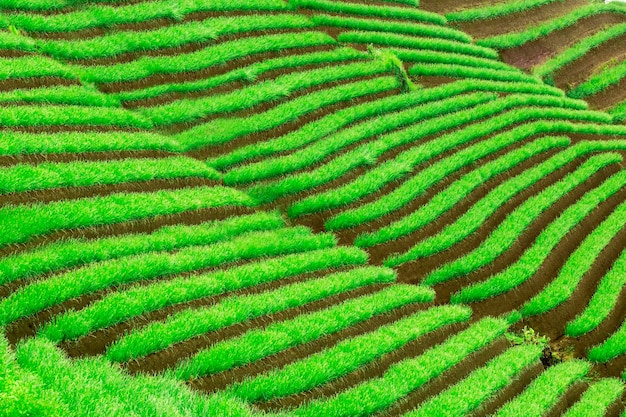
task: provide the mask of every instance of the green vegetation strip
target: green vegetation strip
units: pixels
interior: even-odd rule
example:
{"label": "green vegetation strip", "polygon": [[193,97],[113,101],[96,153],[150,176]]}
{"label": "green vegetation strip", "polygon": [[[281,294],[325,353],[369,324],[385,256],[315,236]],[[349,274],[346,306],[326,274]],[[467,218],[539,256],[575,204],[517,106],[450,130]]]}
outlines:
{"label": "green vegetation strip", "polygon": [[[604,113],[533,107],[513,110],[455,132],[441,136],[431,142],[414,147],[379,165],[352,181],[335,189],[307,197],[293,204],[288,210],[288,214],[293,217],[338,207],[351,203],[378,190],[388,183],[406,176],[417,166],[442,153],[517,123],[540,117],[593,119],[606,120]],[[378,200],[348,211],[330,219],[326,227],[346,227],[382,216],[404,205],[423,190],[412,186],[422,180],[422,175],[418,174],[400,188]],[[522,106],[535,103],[550,105],[552,100],[541,97],[530,97],[510,96],[500,101],[493,101],[477,108],[468,116],[473,119],[480,118],[487,112],[496,113],[517,106]],[[388,148],[390,142],[397,137],[411,134],[410,139],[414,141],[432,132],[422,126],[430,121],[383,137],[369,147],[371,157],[381,155],[380,148]],[[479,155],[491,146],[488,141],[482,145],[477,144],[467,150],[461,150],[457,156],[437,162],[439,167],[444,167],[452,172],[470,161],[473,153]],[[505,135],[497,137],[504,143],[515,141],[516,135]],[[435,181],[441,173],[435,172],[430,180]],[[439,124],[437,132],[445,128],[445,124]],[[432,174],[430,167],[423,175]],[[457,116],[456,123],[462,122],[461,118]],[[362,151],[363,147],[356,150]]]}
{"label": "green vegetation strip", "polygon": [[238,337],[217,343],[207,349],[202,350],[179,365],[175,371],[178,379],[185,380],[223,371],[250,363],[292,347],[307,343],[324,336],[358,324],[375,316],[410,303],[429,302],[434,299],[434,292],[424,287],[404,285],[393,285],[372,295],[356,298],[326,309],[298,316],[290,320],[271,324],[263,329],[251,330]]}
{"label": "green vegetation strip", "polygon": [[530,344],[512,348],[488,362],[485,366],[474,371],[466,378],[428,400],[413,411],[407,413],[402,417],[429,417],[441,415],[444,409],[446,416],[464,416],[479,408],[481,404],[511,383],[522,371],[538,361],[542,353],[542,347]]}
{"label": "green vegetation strip", "polygon": [[420,63],[411,67],[408,74],[415,76],[441,76],[459,78],[473,78],[497,81],[540,83],[539,79],[521,72],[512,70],[507,71],[499,69],[482,68],[478,68],[470,66],[451,64],[440,63],[432,64],[425,64]]}
{"label": "green vegetation strip", "polygon": [[489,345],[499,336],[503,335],[509,325],[503,320],[491,318],[485,318],[464,331],[449,338],[443,343],[432,348],[417,356],[392,365],[382,377],[374,378],[331,397],[313,401],[296,409],[292,410],[293,415],[299,417],[327,416],[342,417],[365,416],[388,407],[403,397],[414,391],[461,361],[473,353]]}
{"label": "green vegetation strip", "polygon": [[345,28],[357,30],[373,31],[395,33],[400,33],[431,38],[436,38],[447,39],[466,43],[470,43],[473,39],[468,34],[452,28],[432,25],[416,24],[405,22],[370,19],[364,19],[335,15],[314,15],[310,20],[321,26],[327,26]]}
{"label": "green vegetation strip", "polygon": [[249,233],[225,242],[219,242],[212,245],[185,248],[173,253],[150,253],[107,261],[54,276],[48,279],[37,280],[11,294],[0,302],[0,325],[7,324],[68,300],[74,298],[113,286],[193,271],[198,269],[218,266],[225,263],[251,259],[260,257],[293,253],[319,249],[335,246],[335,237],[329,234],[311,235],[308,229],[300,227],[293,228]]}
{"label": "green vegetation strip", "polygon": [[156,179],[168,179],[192,177],[200,177],[215,180],[220,180],[220,174],[202,162],[191,158],[183,157],[174,157],[159,159],[128,159],[116,161],[88,162],[79,161],[68,163],[44,163],[36,165],[20,164],[0,169],[0,194],[39,190],[60,187],[75,187],[105,184],[115,184],[136,181],[146,181]]}
{"label": "green vegetation strip", "polygon": [[346,14],[347,15],[361,15],[371,17],[393,18],[411,20],[436,24],[443,26],[446,24],[446,19],[441,15],[413,8],[384,6],[349,3],[340,2],[325,0],[292,0],[290,3],[302,8],[309,8],[329,12]]}
{"label": "green vegetation strip", "polygon": [[135,234],[109,237],[93,240],[71,239],[40,246],[36,249],[0,258],[0,285],[17,280],[87,264],[93,262],[99,262],[143,253],[161,251],[170,251],[196,245],[207,245],[226,240],[248,232],[280,229],[285,224],[279,213],[258,212],[253,214],[240,216],[218,221],[211,221],[191,226],[185,225],[165,226],[150,234]]}
{"label": "green vegetation strip", "polygon": [[[172,345],[209,332],[265,315],[295,307],[371,284],[394,282],[396,278],[395,271],[378,267],[362,267],[350,271],[331,274],[319,279],[291,284],[266,293],[230,297],[213,306],[199,309],[188,309],[173,315],[161,322],[153,322],[121,338],[108,349],[106,355],[109,359],[117,362],[126,361],[165,349]],[[384,297],[382,302],[386,304],[386,312],[402,304],[399,293],[391,297]],[[432,297],[432,293],[422,291],[422,296]],[[398,304],[393,304],[395,297]],[[404,303],[411,302],[407,299]]]}
{"label": "green vegetation strip", "polygon": [[573,320],[568,323],[565,330],[565,334],[572,337],[578,337],[593,330],[603,322],[609,315],[615,306],[623,289],[626,284],[626,250],[621,253],[617,261],[614,263],[609,271],[602,279],[585,310]]}
{"label": "green vegetation strip", "polygon": [[[606,164],[605,160],[597,161],[591,159],[588,163],[561,180],[542,190],[537,194],[529,198],[513,210],[488,236],[477,248],[449,263],[438,268],[427,276],[424,282],[431,284],[445,282],[468,274],[492,262],[502,254],[510,249],[521,235],[541,214],[574,189],[584,183]],[[609,157],[611,161],[615,159]]]}
{"label": "green vegetation strip", "polygon": [[529,0],[522,2],[514,0],[487,6],[474,8],[470,8],[461,11],[448,13],[446,16],[447,20],[451,22],[467,22],[479,20],[495,19],[496,18],[540,7],[554,2],[557,0]]}
{"label": "green vegetation strip", "polygon": [[471,317],[471,310],[466,307],[456,306],[438,306],[381,327],[369,333],[339,342],[334,346],[284,367],[233,385],[227,391],[249,402],[265,400],[296,394],[329,382],[358,369],[384,355],[399,349],[413,340],[453,323],[466,322]]}
{"label": "green vegetation strip", "polygon": [[621,230],[626,226],[626,202],[619,206],[595,229],[588,235],[577,249],[570,256],[556,278],[537,295],[525,304],[521,310],[522,315],[527,316],[541,314],[554,308],[568,300],[575,291],[580,281],[602,251],[617,234]]}
{"label": "green vegetation strip", "polygon": [[214,95],[197,99],[182,99],[160,106],[141,109],[140,113],[158,126],[191,121],[213,114],[247,109],[262,103],[281,99],[301,90],[329,83],[360,78],[380,74],[390,70],[387,65],[379,61],[367,61],[335,66],[328,66],[316,69],[282,75],[273,80],[247,86],[229,93]]}
{"label": "green vegetation strip", "polygon": [[533,74],[542,77],[546,77],[568,64],[582,57],[598,46],[610,40],[626,34],[626,23],[611,26],[597,33],[583,39],[555,56],[536,66],[532,70]]}
{"label": "green vegetation strip", "polygon": [[246,117],[228,117],[214,120],[188,130],[176,136],[176,138],[186,150],[212,145],[219,145],[248,134],[269,130],[288,122],[293,121],[306,114],[326,106],[368,95],[396,89],[401,86],[400,82],[397,77],[384,76],[364,81],[359,81],[311,93],[278,105],[267,111]]}
{"label": "green vegetation strip", "polygon": [[77,79],[76,74],[67,66],[47,57],[39,56],[24,56],[26,57],[6,58],[0,58],[0,80],[21,79],[39,77],[57,77],[67,79]]}
{"label": "green vegetation strip", "polygon": [[146,193],[116,193],[105,196],[66,201],[60,201],[47,204],[20,205],[16,206],[10,205],[0,208],[0,222],[3,226],[4,233],[0,237],[0,246],[28,241],[31,237],[52,232],[56,230],[109,224],[205,208],[229,206],[254,206],[255,202],[248,196],[236,190],[224,187],[194,187],[174,190],[163,190]]}
{"label": "green vegetation strip", "polygon": [[624,392],[624,387],[623,383],[616,379],[610,379],[606,378],[595,382],[585,391],[580,400],[571,407],[564,415],[564,417],[604,417],[608,407],[612,405]]}
{"label": "green vegetation strip", "polygon": [[447,211],[477,188],[490,179],[505,172],[528,159],[552,149],[569,145],[571,141],[567,138],[545,137],[532,142],[518,149],[512,151],[493,161],[482,165],[470,173],[464,176],[436,195],[427,203],[416,211],[374,232],[363,233],[356,238],[355,245],[362,247],[369,247],[399,238],[417,230],[433,221]]}
{"label": "green vegetation strip", "polygon": [[341,42],[363,44],[369,44],[382,45],[390,47],[410,48],[455,53],[491,59],[498,59],[498,54],[495,50],[472,44],[443,39],[410,36],[383,32],[371,32],[352,31],[348,32],[343,32],[338,35],[338,40]]}
{"label": "green vegetation strip", "polygon": [[[210,273],[188,277],[183,277],[113,293],[77,312],[71,311],[55,317],[52,322],[40,330],[39,334],[55,342],[82,337],[92,332],[144,314],[172,305],[221,294],[266,283],[285,278],[329,268],[336,268],[367,263],[367,254],[354,248],[340,247],[315,250],[274,258]],[[124,309],[120,309],[119,305],[124,305]]]}
{"label": "green vegetation strip", "polygon": [[543,262],[550,254],[556,245],[563,239],[565,235],[589,214],[598,204],[617,192],[626,184],[626,175],[620,174],[610,178],[601,185],[583,196],[578,202],[568,208],[553,222],[542,231],[535,241],[532,247],[525,251],[518,261],[511,265],[506,269],[484,281],[465,288],[451,297],[452,302],[466,302],[483,300],[500,294],[513,289],[527,280],[535,274]]}
{"label": "green vegetation strip", "polygon": [[[17,89],[9,91],[0,92],[0,103],[12,103],[16,102],[27,103],[54,104],[75,105],[97,107],[120,107],[120,101],[115,97],[84,86],[54,86],[29,89]],[[91,111],[98,111],[96,108]]]}
{"label": "green vegetation strip", "polygon": [[496,60],[471,56],[463,54],[429,50],[419,50],[399,48],[387,48],[404,62],[413,63],[427,63],[438,64],[461,65],[480,68],[497,69],[508,71],[515,70],[510,66],[502,62]]}
{"label": "green vegetation strip", "polygon": [[249,37],[221,43],[198,51],[170,56],[145,56],[134,61],[106,66],[69,66],[80,76],[83,81],[102,83],[118,82],[138,80],[154,74],[169,74],[201,70],[210,67],[223,64],[231,60],[265,52],[285,50],[332,44],[337,43],[334,39],[327,35],[320,32],[299,32],[297,33],[277,34],[254,37]]}
{"label": "green vegetation strip", "polygon": [[[465,213],[453,223],[447,226],[439,233],[420,242],[403,254],[390,257],[385,261],[386,265],[392,265],[396,266],[400,264],[436,254],[445,250],[460,242],[475,231],[500,207],[513,197],[534,184],[543,178],[579,157],[586,152],[578,148],[571,148],[558,154],[544,162],[501,184],[489,192],[485,197],[475,204]],[[620,162],[622,158],[619,154],[610,154],[596,157],[579,169],[575,175],[589,177],[599,169],[610,164]]]}
{"label": "green vegetation strip", "polygon": [[[248,0],[161,0],[122,5],[115,7],[93,4],[89,4],[72,11],[60,14],[42,14],[24,13],[6,14],[0,20],[0,24],[4,29],[8,29],[9,25],[31,32],[71,32],[85,29],[102,27],[106,28],[119,24],[138,23],[160,18],[168,18],[178,21],[182,20],[189,14],[196,12],[261,11],[280,11],[288,9],[288,5],[281,0],[252,1]],[[41,10],[61,8],[67,3],[61,0],[52,1],[46,0],[36,0],[27,2],[23,0],[3,0],[2,6],[21,9],[27,9],[34,5],[40,5],[37,9]]]}
{"label": "green vegetation strip", "polygon": [[[130,375],[101,357],[73,360],[66,357],[62,351],[46,340],[32,338],[18,345],[16,354],[18,365],[22,367],[23,371],[37,377],[45,391],[41,391],[36,395],[24,395],[26,390],[38,390],[38,386],[33,384],[21,388],[21,396],[15,416],[24,415],[55,417],[61,417],[70,415],[74,417],[179,416],[199,417],[209,415],[228,417],[249,417],[258,416],[242,402],[232,397],[219,393],[208,396],[200,395],[173,378],[164,376]],[[37,408],[28,408],[33,401]],[[32,414],[39,410],[41,414]]]}
{"label": "green vegetation strip", "polygon": [[581,84],[566,93],[573,98],[585,98],[599,93],[614,85],[618,84],[622,79],[626,77],[626,61],[622,61],[622,62],[599,72]]}
{"label": "green vegetation strip", "polygon": [[603,363],[609,361],[618,357],[618,356],[626,354],[626,320],[620,327],[620,328],[601,344],[593,347],[589,352],[588,356],[591,361]]}
{"label": "green vegetation strip", "polygon": [[618,104],[608,112],[613,116],[613,117],[615,121],[622,122],[626,122],[626,101],[625,101]]}
{"label": "green vegetation strip", "polygon": [[550,410],[571,385],[584,378],[590,369],[590,363],[578,360],[572,360],[555,365],[549,368],[533,381],[526,390],[501,408],[495,417],[533,417],[543,415]]}
{"label": "green vegetation strip", "polygon": [[500,49],[508,49],[520,46],[528,42],[538,39],[558,30],[566,28],[575,24],[580,20],[585,18],[603,13],[626,13],[626,8],[622,5],[618,3],[611,3],[607,4],[590,4],[586,6],[578,8],[568,14],[531,27],[517,33],[507,33],[486,38],[475,41],[479,45]]}

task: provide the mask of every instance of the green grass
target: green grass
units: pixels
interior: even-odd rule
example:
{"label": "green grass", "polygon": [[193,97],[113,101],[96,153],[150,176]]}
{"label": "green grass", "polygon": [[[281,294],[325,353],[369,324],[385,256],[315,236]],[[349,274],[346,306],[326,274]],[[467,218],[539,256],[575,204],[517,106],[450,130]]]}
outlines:
{"label": "green grass", "polygon": [[625,320],[618,330],[602,343],[590,349],[588,355],[589,359],[594,362],[605,363],[626,353],[626,322]]}
{"label": "green grass", "polygon": [[614,66],[612,66],[593,75],[587,80],[569,91],[568,90],[568,95],[574,98],[585,98],[599,93],[619,83],[622,79],[626,77],[626,60]]}
{"label": "green grass", "polygon": [[221,175],[216,171],[200,161],[185,157],[172,157],[160,159],[127,159],[115,161],[109,161],[87,162],[79,161],[67,163],[42,163],[37,165],[25,164],[19,164],[0,168],[0,194],[13,193],[62,187],[80,187],[104,184],[116,184],[137,181],[147,181],[155,179],[169,179],[193,177],[199,177],[218,181]]}
{"label": "green grass", "polygon": [[179,379],[186,380],[220,372],[250,363],[293,347],[310,342],[322,337],[356,325],[376,316],[408,304],[430,302],[434,299],[434,292],[428,288],[403,284],[391,286],[371,295],[359,297],[322,310],[300,315],[290,320],[273,323],[262,329],[253,329],[240,336],[214,344],[209,348],[200,351],[179,365],[174,371]]}
{"label": "green grass", "polygon": [[330,397],[312,401],[291,411],[295,417],[331,416],[337,417],[352,416],[365,416],[375,412],[384,410],[398,400],[427,383],[431,380],[463,360],[469,355],[489,345],[498,337],[504,334],[509,325],[503,320],[487,318],[476,323],[468,329],[449,338],[443,343],[432,348],[415,357],[402,361],[391,366],[383,376],[371,379],[361,384]]}
{"label": "green grass", "polygon": [[416,211],[378,230],[361,234],[355,240],[354,244],[360,247],[369,247],[399,238],[415,231],[433,221],[447,211],[477,188],[490,179],[505,172],[528,159],[555,148],[570,145],[570,140],[566,138],[546,137],[534,141],[522,147],[512,151],[495,160],[482,165],[455,182],[440,192]]}
{"label": "green grass", "polygon": [[512,67],[502,62],[491,59],[477,57],[456,53],[427,50],[418,50],[399,48],[390,48],[388,49],[403,61],[409,63],[427,63],[438,64],[461,65],[472,67],[494,69],[498,69],[508,71],[514,70]]}
{"label": "green grass", "polygon": [[488,400],[515,380],[523,370],[537,362],[542,353],[542,347],[535,345],[522,345],[510,349],[491,360],[484,366],[474,371],[466,378],[426,401],[413,411],[406,413],[403,417],[429,417],[442,416],[451,417],[455,416],[462,417],[479,408],[482,403]]}
{"label": "green grass", "polygon": [[572,295],[585,274],[593,264],[595,260],[610,242],[626,224],[626,202],[619,206],[599,225],[585,238],[581,244],[569,257],[556,278],[539,293],[524,305],[521,310],[522,315],[527,316],[541,314],[554,308],[568,300]]}
{"label": "green grass", "polygon": [[559,399],[567,390],[570,386],[585,377],[590,369],[590,364],[586,362],[578,360],[571,360],[556,365],[549,368],[538,377],[527,387],[525,391],[503,406],[496,414],[497,417],[531,417],[544,415]]}
{"label": "green grass", "polygon": [[[114,96],[104,94],[94,89],[83,86],[53,86],[28,89],[15,89],[10,91],[0,92],[0,103],[5,103],[9,104],[18,102],[23,103],[58,104],[99,107],[120,107],[120,101]],[[95,108],[91,111],[98,111]]]}
{"label": "green grass", "polygon": [[262,316],[292,308],[368,285],[394,282],[396,278],[395,271],[378,267],[362,267],[350,271],[331,274],[320,279],[292,284],[265,293],[228,297],[218,304],[205,308],[189,309],[173,315],[160,322],[153,322],[124,336],[108,348],[106,355],[109,359],[117,362],[126,361],[165,349],[172,345],[206,333]]}
{"label": "green grass", "polygon": [[49,278],[33,281],[0,301],[0,325],[7,324],[68,300],[113,286],[193,271],[199,269],[218,266],[222,264],[268,256],[294,253],[331,247],[335,245],[335,237],[328,234],[312,235],[308,229],[300,227],[271,231],[253,232],[226,241],[204,246],[190,247],[171,253],[156,252],[116,259],[69,271]]}
{"label": "green grass", "polygon": [[472,8],[456,12],[453,12],[446,14],[446,19],[450,22],[469,22],[479,20],[485,20],[492,19],[536,8],[548,4],[553,3],[557,0],[533,0],[521,2],[514,0],[487,6]]}
{"label": "green grass", "polygon": [[539,216],[576,188],[580,186],[590,179],[598,169],[602,168],[606,162],[602,161],[588,161],[591,171],[584,166],[561,180],[545,188],[519,205],[499,224],[477,248],[458,258],[453,261],[439,267],[425,278],[425,282],[432,284],[444,282],[466,275],[491,263],[498,257],[511,248],[518,239]]}
{"label": "green grass", "polygon": [[[137,316],[176,304],[247,288],[302,274],[328,269],[363,264],[367,261],[367,253],[348,247],[313,250],[308,252],[287,255],[199,275],[176,278],[166,281],[112,293],[79,311],[71,311],[55,317],[52,321],[40,330],[39,334],[55,342],[87,336],[91,332],[110,326]],[[119,309],[120,304],[125,309]]]}
{"label": "green grass", "polygon": [[626,182],[625,174],[612,177],[601,185],[583,196],[580,200],[568,208],[553,222],[544,229],[535,241],[532,247],[526,250],[518,260],[501,272],[493,275],[485,281],[467,287],[452,296],[452,302],[460,302],[479,301],[511,290],[533,276],[558,243],[565,237],[567,233],[579,223],[596,207],[598,203],[608,198],[619,190]]}
{"label": "green grass", "polygon": [[[450,248],[460,242],[475,231],[500,207],[516,195],[534,184],[543,178],[579,157],[582,152],[575,148],[570,148],[510,179],[493,188],[489,193],[455,221],[447,226],[437,234],[423,240],[404,253],[392,256],[386,260],[384,264],[395,266],[439,253]],[[604,166],[622,161],[620,154],[609,154],[596,157],[577,171],[576,176],[581,175],[588,178]]]}
{"label": "green grass", "polygon": [[473,78],[497,81],[519,82],[540,83],[539,79],[515,70],[510,70],[506,71],[501,69],[479,68],[463,65],[439,63],[433,64],[424,64],[420,63],[411,67],[408,73],[413,76],[441,76],[468,79],[466,78]]}
{"label": "green grass", "polygon": [[67,66],[50,58],[35,55],[12,58],[0,58],[0,80],[22,79],[38,77],[57,77],[72,80],[77,78],[77,75]]}
{"label": "green grass", "polygon": [[374,331],[339,342],[335,345],[301,360],[233,385],[226,391],[249,402],[264,400],[296,394],[324,384],[356,370],[388,353],[399,349],[408,343],[452,323],[466,322],[471,317],[471,309],[459,306],[438,306],[383,326]]}
{"label": "green grass", "polygon": [[578,337],[595,329],[603,321],[607,318],[615,306],[622,291],[626,283],[626,250],[625,250],[600,282],[596,290],[584,311],[573,320],[568,323],[565,330],[565,334],[572,337]]}
{"label": "green grass", "polygon": [[0,285],[17,280],[30,278],[41,274],[54,272],[95,262],[99,262],[144,253],[160,251],[171,251],[195,245],[207,245],[232,238],[248,232],[281,229],[285,224],[278,212],[258,212],[253,214],[240,216],[218,221],[210,221],[197,225],[185,225],[165,226],[149,234],[137,234],[121,235],[91,240],[79,239],[69,239],[40,246],[30,251],[25,251],[0,258]]}
{"label": "green grass", "polygon": [[608,407],[618,399],[624,391],[624,387],[623,383],[616,379],[610,379],[606,378],[593,383],[583,394],[580,400],[576,403],[565,413],[564,417],[604,417]]}
{"label": "green grass", "polygon": [[223,187],[195,187],[173,190],[163,190],[145,193],[116,193],[105,196],[54,202],[46,204],[38,203],[30,205],[8,205],[0,208],[0,221],[3,225],[4,232],[0,238],[0,247],[5,245],[26,242],[33,237],[58,230],[116,223],[204,208],[231,206],[254,206],[255,202],[248,196],[238,191]]}

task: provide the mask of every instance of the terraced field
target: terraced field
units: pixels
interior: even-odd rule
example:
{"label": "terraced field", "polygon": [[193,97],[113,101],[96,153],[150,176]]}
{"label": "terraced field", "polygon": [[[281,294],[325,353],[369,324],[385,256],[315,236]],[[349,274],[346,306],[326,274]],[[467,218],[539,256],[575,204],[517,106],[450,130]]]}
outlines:
{"label": "terraced field", "polygon": [[[597,4],[580,0],[511,2],[432,0],[217,0],[155,1],[0,0],[0,335],[0,416],[465,416],[624,416],[626,365],[626,134],[622,64],[600,63],[600,56],[620,61],[626,6]],[[590,58],[598,64],[584,72]]]}

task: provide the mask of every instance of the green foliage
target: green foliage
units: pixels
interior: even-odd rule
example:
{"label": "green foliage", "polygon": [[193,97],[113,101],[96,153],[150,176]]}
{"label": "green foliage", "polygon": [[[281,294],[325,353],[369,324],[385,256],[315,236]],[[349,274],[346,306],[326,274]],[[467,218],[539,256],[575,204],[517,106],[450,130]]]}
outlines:
{"label": "green foliage", "polygon": [[624,391],[624,384],[620,381],[616,379],[610,379],[606,378],[593,383],[583,394],[580,400],[571,407],[564,415],[564,417],[602,417],[606,415],[607,408],[617,400]]}
{"label": "green foliage", "polygon": [[[120,107],[120,102],[116,97],[99,92],[98,90],[83,86],[54,86],[52,87],[44,87],[29,89],[15,89],[10,91],[0,92],[0,103],[14,103],[16,102],[23,103],[58,104],[87,106],[98,107]],[[91,111],[98,111],[96,108]]]}
{"label": "green foliage", "polygon": [[538,79],[534,77],[515,70],[508,70],[484,68],[479,68],[462,65],[438,63],[434,64],[420,64],[411,67],[409,73],[414,76],[441,76],[459,78],[473,78],[497,81],[522,82],[533,83],[541,83]]}
{"label": "green foliage", "polygon": [[626,354],[626,320],[608,339],[607,339],[602,343],[590,349],[588,356],[591,361],[603,363],[607,362],[618,357],[618,356]]}
{"label": "green foliage", "polygon": [[542,349],[548,346],[550,340],[546,335],[541,335],[532,328],[525,325],[522,330],[518,332],[509,332],[505,334],[505,336],[509,342],[510,342],[514,345],[533,345],[537,346]]}
{"label": "green foliage", "polygon": [[568,92],[568,95],[574,98],[585,98],[601,92],[612,86],[618,84],[622,79],[626,77],[626,61],[622,61],[621,63],[603,70],[598,73],[593,75],[588,79]]}
{"label": "green foliage", "polygon": [[[58,77],[66,79],[76,79],[77,76],[73,70],[67,66],[50,58],[42,56],[33,55],[13,58],[0,58],[0,80],[17,79],[36,77]],[[25,45],[16,45],[16,49],[31,49],[23,47]],[[0,35],[0,42],[2,41]]]}
{"label": "green foliage", "polygon": [[479,20],[495,19],[496,18],[540,7],[552,3],[558,0],[529,0],[521,2],[516,0],[484,6],[479,8],[470,8],[456,12],[447,13],[446,16],[447,20],[451,22],[467,22]]}

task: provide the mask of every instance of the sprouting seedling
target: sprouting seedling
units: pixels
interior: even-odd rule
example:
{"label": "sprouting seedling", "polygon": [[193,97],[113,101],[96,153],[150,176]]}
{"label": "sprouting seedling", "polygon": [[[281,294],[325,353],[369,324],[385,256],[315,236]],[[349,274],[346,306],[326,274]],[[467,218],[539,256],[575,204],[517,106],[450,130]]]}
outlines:
{"label": "sprouting seedling", "polygon": [[20,30],[13,25],[9,25],[8,28],[9,32],[17,36],[21,36],[21,34]]}

